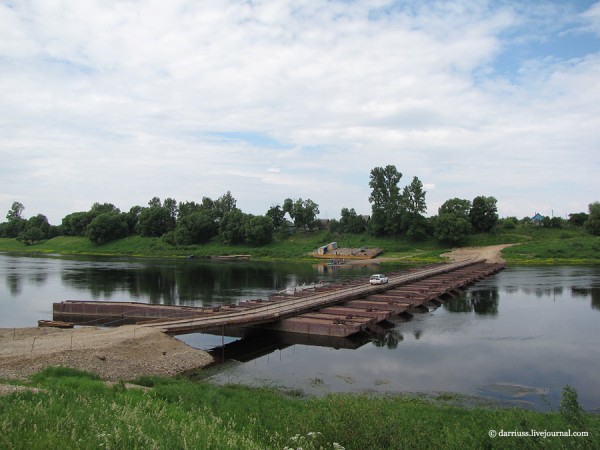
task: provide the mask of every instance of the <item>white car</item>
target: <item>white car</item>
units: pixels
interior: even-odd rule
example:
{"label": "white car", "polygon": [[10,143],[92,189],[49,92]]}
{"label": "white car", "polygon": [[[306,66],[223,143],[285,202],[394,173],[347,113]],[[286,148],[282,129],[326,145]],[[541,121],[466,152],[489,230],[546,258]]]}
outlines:
{"label": "white car", "polygon": [[373,285],[384,284],[388,283],[388,279],[385,275],[381,274],[375,274],[370,277],[369,283]]}

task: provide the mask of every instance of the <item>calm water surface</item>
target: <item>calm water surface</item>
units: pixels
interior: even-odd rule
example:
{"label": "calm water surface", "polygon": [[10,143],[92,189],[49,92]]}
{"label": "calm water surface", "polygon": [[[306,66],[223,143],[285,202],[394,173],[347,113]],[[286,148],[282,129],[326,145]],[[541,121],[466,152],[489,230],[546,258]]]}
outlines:
{"label": "calm water surface", "polygon": [[[290,335],[263,334],[246,339],[195,334],[180,336],[182,340],[199,348],[211,349],[226,362],[203,372],[201,376],[215,383],[239,383],[257,386],[277,386],[316,395],[332,392],[454,392],[512,402],[527,408],[557,408],[563,385],[570,384],[578,390],[580,402],[588,410],[600,410],[600,344],[600,266],[575,267],[513,267],[473,285],[461,295],[430,312],[394,321],[382,334],[341,341],[307,340]],[[211,263],[188,261],[91,259],[87,260],[59,257],[28,257],[0,254],[0,327],[35,326],[38,319],[51,319],[53,302],[68,299],[116,300],[203,306],[230,303],[251,298],[265,298],[274,291],[298,284],[366,276],[379,270],[377,266],[331,271],[308,264]]]}

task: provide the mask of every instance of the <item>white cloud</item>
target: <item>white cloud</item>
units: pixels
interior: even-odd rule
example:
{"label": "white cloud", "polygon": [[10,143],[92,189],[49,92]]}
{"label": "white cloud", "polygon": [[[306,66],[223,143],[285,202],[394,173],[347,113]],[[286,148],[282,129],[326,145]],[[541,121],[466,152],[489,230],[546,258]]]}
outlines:
{"label": "white cloud", "polygon": [[[430,214],[447,198],[495,195],[504,215],[531,215],[532,205],[553,203],[561,213],[584,209],[597,195],[600,88],[597,83],[600,62],[598,51],[569,58],[547,57],[528,52],[530,42],[556,35],[584,17],[589,30],[596,21],[598,3],[578,16],[564,14],[554,5],[533,9],[518,4],[465,2],[322,2],[318,1],[212,2],[165,1],[125,2],[33,1],[0,5],[0,84],[3,90],[0,119],[0,209],[8,210],[14,198],[26,206],[25,214],[44,213],[55,223],[74,209],[87,209],[94,201],[111,201],[124,210],[158,196],[198,202],[203,196],[218,197],[229,189],[246,212],[260,213],[287,197],[311,198],[334,218],[344,206],[368,213],[368,173],[373,167],[394,163],[408,181],[416,174],[430,189],[428,196]],[[522,55],[511,72],[501,71],[493,64],[508,51]]]}

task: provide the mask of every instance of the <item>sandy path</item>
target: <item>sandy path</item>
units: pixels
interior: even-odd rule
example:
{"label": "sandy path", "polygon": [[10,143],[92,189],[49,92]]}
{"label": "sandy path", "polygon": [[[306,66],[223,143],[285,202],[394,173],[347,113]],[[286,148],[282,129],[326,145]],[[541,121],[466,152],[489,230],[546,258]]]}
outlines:
{"label": "sandy path", "polygon": [[0,329],[0,379],[24,379],[48,366],[64,366],[96,373],[103,379],[112,381],[129,380],[146,375],[173,376],[189,370],[210,364],[213,360],[206,352],[195,349],[174,338],[152,329],[133,326],[124,326],[110,329],[94,327],[84,327],[67,330],[51,328],[32,328]]}

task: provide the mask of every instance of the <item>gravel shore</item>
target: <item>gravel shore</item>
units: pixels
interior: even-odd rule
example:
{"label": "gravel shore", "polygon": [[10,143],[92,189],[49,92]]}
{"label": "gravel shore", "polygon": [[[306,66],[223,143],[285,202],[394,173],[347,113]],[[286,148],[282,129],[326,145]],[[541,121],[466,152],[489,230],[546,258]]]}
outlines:
{"label": "gravel shore", "polygon": [[191,347],[184,343],[157,330],[138,326],[124,326],[116,328],[84,327],[72,329],[40,328],[0,328],[0,379],[22,380],[47,367],[56,366],[69,367],[94,373],[107,381],[131,380],[144,375],[173,376],[197,368],[205,367],[213,362],[212,357],[205,352]]}

